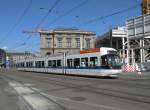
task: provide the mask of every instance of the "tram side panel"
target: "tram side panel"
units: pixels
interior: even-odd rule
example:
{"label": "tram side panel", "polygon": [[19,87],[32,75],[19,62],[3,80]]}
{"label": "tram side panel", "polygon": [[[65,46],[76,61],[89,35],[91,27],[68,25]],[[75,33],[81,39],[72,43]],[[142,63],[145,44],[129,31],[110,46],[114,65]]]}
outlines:
{"label": "tram side panel", "polygon": [[[107,53],[105,52],[99,53],[101,52],[98,52],[94,53],[83,54],[69,55],[65,56],[67,57],[61,56],[52,57],[46,58],[48,57],[43,58],[39,58],[35,59],[32,60],[33,64],[30,68],[26,68],[24,67],[28,64],[25,64],[21,66],[19,66],[19,70],[33,71],[38,72],[56,73],[67,74],[83,75],[102,76],[107,76],[119,73],[120,69],[104,68],[106,69],[100,68],[103,66],[102,63],[111,60],[115,60],[111,58],[111,57],[107,58]],[[32,62],[30,61],[29,61],[27,62]],[[114,55],[111,56],[113,57]],[[105,50],[107,50],[106,48]]]}

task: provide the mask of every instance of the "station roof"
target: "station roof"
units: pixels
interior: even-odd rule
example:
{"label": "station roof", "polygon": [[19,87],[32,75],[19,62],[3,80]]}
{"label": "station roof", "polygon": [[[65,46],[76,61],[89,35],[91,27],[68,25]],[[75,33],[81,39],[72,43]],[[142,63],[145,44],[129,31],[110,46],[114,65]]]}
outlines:
{"label": "station roof", "polygon": [[40,29],[37,31],[40,33],[44,33],[48,34],[51,33],[49,34],[56,33],[66,33],[75,34],[73,33],[78,34],[91,34],[96,35],[96,33],[91,31],[82,30],[75,28],[57,28],[55,29],[48,29],[50,30]]}

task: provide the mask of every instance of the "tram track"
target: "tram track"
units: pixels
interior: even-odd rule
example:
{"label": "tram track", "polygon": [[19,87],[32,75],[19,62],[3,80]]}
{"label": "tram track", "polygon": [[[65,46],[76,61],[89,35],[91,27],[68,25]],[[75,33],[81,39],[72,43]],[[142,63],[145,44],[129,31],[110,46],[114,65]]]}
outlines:
{"label": "tram track", "polygon": [[[60,75],[46,74],[49,76],[45,76],[45,74],[40,73],[36,74],[38,73],[23,72],[26,74],[26,73],[29,74],[33,74],[31,75],[37,78],[51,78],[52,81],[52,79],[55,80],[59,80],[57,79],[62,80],[64,80],[64,78],[67,79],[66,81],[67,81],[69,80],[68,79],[72,81],[72,80],[77,81],[83,81],[83,82],[88,80],[88,81],[90,80],[90,83],[96,82],[102,84],[111,84],[111,85],[113,84],[118,86],[122,85],[120,86],[125,86],[133,88],[133,87],[135,88],[144,89],[148,89],[149,91],[150,87],[150,86],[145,84],[141,84],[134,81],[136,80],[126,79],[119,79],[121,78],[117,79],[112,79],[114,80],[110,79],[106,79],[100,78],[101,79],[97,78],[86,78],[88,77],[80,79],[79,77],[73,77],[75,76],[71,77],[73,76],[63,75],[64,76]],[[22,78],[22,76],[24,77],[27,75],[21,74],[20,73],[15,75],[20,75]],[[91,79],[94,79],[94,81],[92,80]],[[41,76],[38,76],[39,75]]]}
{"label": "tram track", "polygon": [[[88,80],[86,79],[90,80],[90,83],[94,83],[92,82],[97,83],[95,82],[102,84],[109,84],[114,85],[112,84],[119,86],[127,86],[129,88],[134,88],[132,87],[136,88],[148,90],[150,90],[150,85],[148,84],[142,84],[139,82],[137,84],[137,81],[140,81],[143,79],[128,79],[120,78],[116,79],[102,78],[99,77],[93,78],[88,77],[80,79],[78,76],[61,75],[42,73],[36,73],[28,72],[24,72],[26,75],[26,73],[28,74],[32,74],[33,76],[39,78],[37,77],[42,78],[50,78],[56,80],[64,80],[64,78],[68,78],[67,82],[69,80],[73,81],[71,80],[76,81],[81,81],[83,82]],[[25,74],[21,74],[21,77],[23,75]],[[16,74],[19,75],[20,75],[20,74]],[[93,80],[94,78],[94,82]]]}
{"label": "tram track", "polygon": [[[85,91],[90,93],[102,95],[109,96],[117,98],[129,100],[139,102],[150,104],[150,96],[132,93],[121,91],[117,90],[119,91],[109,89],[103,88],[98,87],[98,88],[91,86],[94,85],[95,85],[99,83],[100,82],[96,82],[91,84],[83,85],[81,85],[74,83],[62,81],[59,78],[59,82],[58,79],[52,79],[48,80],[50,79],[46,77],[36,76],[32,76],[34,77],[30,77],[30,79],[38,82],[42,80],[42,83],[48,83],[58,86],[56,85],[64,87],[64,89],[69,89],[69,88],[81,91]],[[24,75],[22,77],[22,73],[21,76],[18,77],[29,78],[28,76]],[[12,78],[13,80],[15,79],[7,75],[3,75],[8,78]],[[22,81],[17,79],[18,82],[22,82]],[[52,90],[48,90],[46,91],[50,91]]]}

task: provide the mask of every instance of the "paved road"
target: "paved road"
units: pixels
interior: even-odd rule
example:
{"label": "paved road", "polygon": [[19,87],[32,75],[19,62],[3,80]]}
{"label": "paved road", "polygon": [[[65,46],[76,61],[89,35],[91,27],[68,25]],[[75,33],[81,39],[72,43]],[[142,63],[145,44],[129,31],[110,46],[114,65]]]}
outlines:
{"label": "paved road", "polygon": [[23,72],[12,70],[0,70],[0,107],[4,110],[150,110],[150,73],[145,73],[141,75],[137,75],[136,73],[130,74],[124,73],[120,75],[118,79],[91,78],[57,75],[45,74],[37,73]]}

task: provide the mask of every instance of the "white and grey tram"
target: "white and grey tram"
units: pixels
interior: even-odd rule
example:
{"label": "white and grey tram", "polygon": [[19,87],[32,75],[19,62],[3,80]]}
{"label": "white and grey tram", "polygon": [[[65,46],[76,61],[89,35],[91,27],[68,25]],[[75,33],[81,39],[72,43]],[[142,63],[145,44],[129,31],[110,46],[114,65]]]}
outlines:
{"label": "white and grey tram", "polygon": [[64,74],[76,75],[95,76],[110,76],[115,77],[122,71],[121,66],[120,58],[119,57],[116,50],[112,48],[100,47],[102,48],[97,48],[93,49],[85,50],[80,51],[80,53],[73,54],[69,54],[65,53],[62,55],[52,56],[48,56],[40,58],[36,57],[37,58],[27,58],[23,60],[18,61],[16,64],[17,69],[20,70],[24,71],[41,72],[51,73]]}

